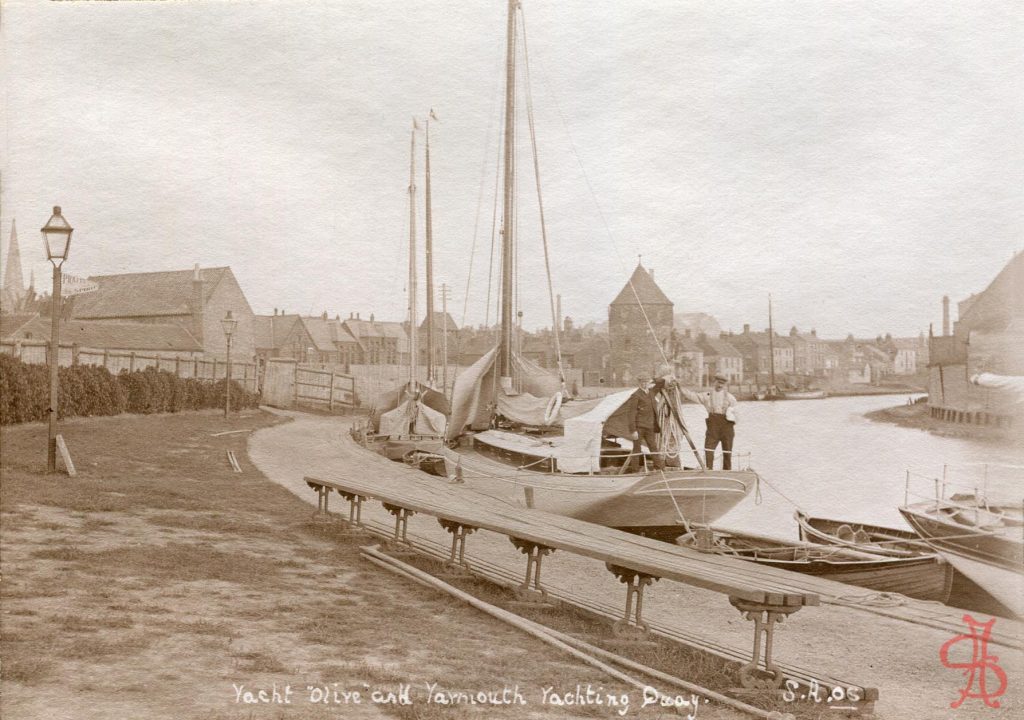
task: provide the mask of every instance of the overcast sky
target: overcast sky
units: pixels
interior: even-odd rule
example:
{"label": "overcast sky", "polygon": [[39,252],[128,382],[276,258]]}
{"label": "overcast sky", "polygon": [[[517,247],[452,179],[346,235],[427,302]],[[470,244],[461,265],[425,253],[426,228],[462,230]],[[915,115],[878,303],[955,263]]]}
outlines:
{"label": "overcast sky", "polygon": [[[709,312],[727,328],[765,325],[770,291],[778,327],[816,328],[823,336],[916,334],[939,320],[942,293],[958,300],[983,289],[1024,242],[1024,5],[1018,2],[676,2],[596,3],[591,0],[525,0],[525,13],[541,177],[555,286],[566,314],[581,322],[601,319],[641,255],[679,312]],[[450,309],[460,321],[472,259],[468,322],[484,321],[501,95],[506,7],[502,0],[91,3],[6,0],[3,4],[4,147],[0,227],[4,256],[12,219],[17,219],[26,277],[34,268],[38,286],[50,285],[38,231],[57,203],[76,230],[66,272],[83,275],[231,265],[254,310],[404,318],[410,123],[433,107],[441,121],[431,124],[435,276],[454,287]],[[520,156],[520,294],[528,328],[550,324],[531,164],[526,152]],[[423,221],[423,132],[419,134],[419,223]]]}

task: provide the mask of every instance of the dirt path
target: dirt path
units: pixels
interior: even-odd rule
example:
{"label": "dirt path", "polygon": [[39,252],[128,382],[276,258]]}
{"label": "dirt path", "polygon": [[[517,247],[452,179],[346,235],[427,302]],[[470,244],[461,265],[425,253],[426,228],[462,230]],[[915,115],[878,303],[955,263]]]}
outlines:
{"label": "dirt path", "polygon": [[[888,720],[932,718],[990,718],[993,712],[978,699],[969,699],[956,711],[949,707],[966,685],[961,671],[947,668],[939,662],[939,650],[952,636],[946,632],[849,608],[825,605],[805,610],[787,619],[776,637],[776,657],[783,661],[815,669],[860,685],[879,688],[881,697],[876,709],[879,716]],[[347,468],[336,445],[348,433],[346,420],[296,414],[293,422],[262,430],[249,439],[249,457],[267,476],[312,504],[316,495],[304,484],[303,476],[326,472],[366,472],[366,468]],[[748,648],[752,634],[751,624],[740,617],[720,594],[665,581],[653,585],[644,601],[647,618],[677,624],[735,647]],[[621,586],[597,563],[557,552],[544,562],[548,587],[565,588],[598,600],[621,595]],[[1008,717],[1024,708],[1024,652],[1002,647],[991,650],[1008,677],[1008,691],[999,699]],[[483,533],[467,546],[469,559],[483,556],[518,573],[522,559],[505,539]],[[410,523],[410,534],[445,541],[446,535],[431,518],[416,517]],[[390,518],[373,502],[363,511],[368,518],[386,521]],[[851,587],[851,596],[870,592]]]}

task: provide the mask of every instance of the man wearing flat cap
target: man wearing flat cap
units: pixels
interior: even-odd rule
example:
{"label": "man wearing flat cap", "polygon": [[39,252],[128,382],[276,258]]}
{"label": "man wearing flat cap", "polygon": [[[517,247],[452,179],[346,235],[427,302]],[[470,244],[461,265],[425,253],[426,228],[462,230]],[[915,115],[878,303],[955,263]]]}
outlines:
{"label": "man wearing flat cap", "polygon": [[655,470],[663,470],[665,466],[664,456],[660,449],[659,436],[661,429],[657,414],[657,395],[665,385],[665,380],[661,378],[653,381],[649,373],[642,372],[637,375],[638,388],[631,397],[626,411],[633,445],[631,455],[627,462],[627,470],[634,473],[641,464],[642,450],[642,443],[646,445],[651,456]]}
{"label": "man wearing flat cap", "polygon": [[716,448],[721,443],[723,455],[723,470],[730,470],[736,415],[737,399],[727,390],[728,378],[719,372],[714,376],[712,389],[707,392],[698,393],[679,387],[681,394],[688,399],[703,406],[707,412],[705,443],[705,464],[708,469],[713,469]]}

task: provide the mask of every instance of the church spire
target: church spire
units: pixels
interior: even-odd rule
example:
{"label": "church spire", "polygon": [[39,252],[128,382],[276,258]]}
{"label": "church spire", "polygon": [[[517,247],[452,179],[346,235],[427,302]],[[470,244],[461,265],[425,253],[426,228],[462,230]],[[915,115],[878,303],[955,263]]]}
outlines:
{"label": "church spire", "polygon": [[16,301],[20,301],[25,296],[25,289],[15,221],[12,221],[10,240],[3,278],[3,288],[6,295]]}

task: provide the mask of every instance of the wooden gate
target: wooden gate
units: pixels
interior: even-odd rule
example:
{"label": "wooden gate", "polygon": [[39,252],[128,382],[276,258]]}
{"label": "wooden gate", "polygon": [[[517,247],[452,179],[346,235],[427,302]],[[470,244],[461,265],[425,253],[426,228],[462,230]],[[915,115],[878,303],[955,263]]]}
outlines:
{"label": "wooden gate", "polygon": [[326,405],[331,412],[337,407],[347,408],[353,406],[355,397],[354,379],[350,376],[335,373],[329,370],[322,370],[310,368],[295,368],[296,402],[320,406]]}
{"label": "wooden gate", "polygon": [[262,395],[262,402],[273,407],[284,408],[292,408],[295,402],[296,390],[296,363],[295,359],[271,358],[266,361]]}

